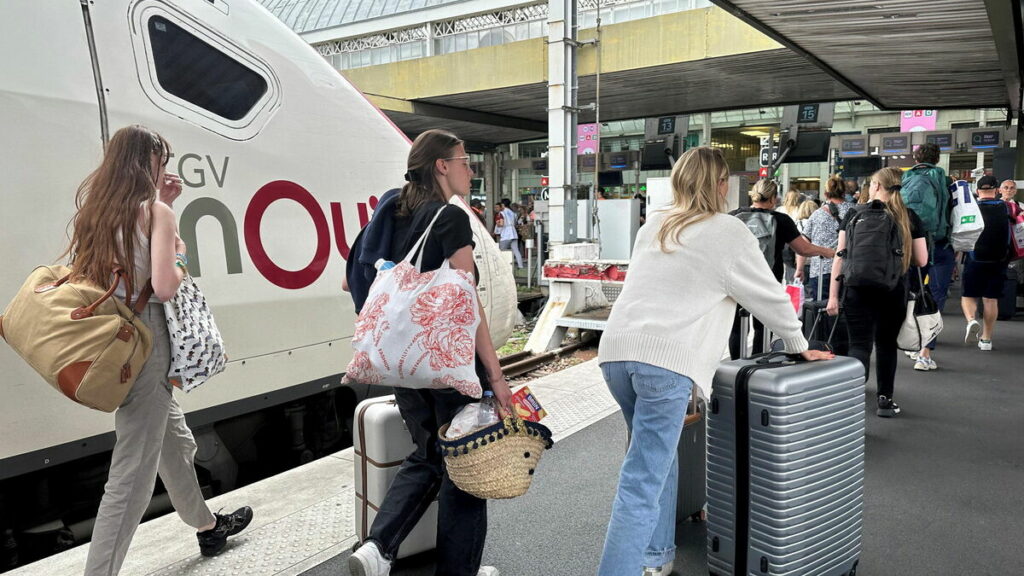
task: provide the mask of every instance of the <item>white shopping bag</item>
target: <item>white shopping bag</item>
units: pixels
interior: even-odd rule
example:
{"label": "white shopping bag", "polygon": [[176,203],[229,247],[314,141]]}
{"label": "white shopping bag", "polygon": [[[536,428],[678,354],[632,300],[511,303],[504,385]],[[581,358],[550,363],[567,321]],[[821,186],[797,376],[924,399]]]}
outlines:
{"label": "white shopping bag", "polygon": [[435,389],[452,388],[467,396],[480,398],[482,394],[481,384],[475,370],[475,345],[476,331],[480,322],[478,298],[473,277],[464,271],[452,268],[447,260],[435,271],[421,272],[422,254],[420,250],[441,212],[442,207],[404,260],[392,268],[378,271],[356,323],[352,343],[354,355],[345,375],[345,380],[364,384],[383,385],[416,389],[431,388]]}
{"label": "white shopping bag", "polygon": [[960,179],[949,186],[952,206],[951,225],[951,242],[955,252],[969,252],[974,250],[974,246],[984,229],[984,222],[979,208],[967,182]]}

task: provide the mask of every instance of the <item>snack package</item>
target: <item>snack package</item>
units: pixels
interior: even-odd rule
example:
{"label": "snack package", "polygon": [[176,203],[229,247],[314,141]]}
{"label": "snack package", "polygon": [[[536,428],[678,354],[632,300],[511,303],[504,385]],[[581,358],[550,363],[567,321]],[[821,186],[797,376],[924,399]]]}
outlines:
{"label": "snack package", "polygon": [[547,414],[539,402],[530,390],[528,386],[523,386],[514,393],[511,398],[512,404],[518,416],[523,420],[535,422],[540,422]]}

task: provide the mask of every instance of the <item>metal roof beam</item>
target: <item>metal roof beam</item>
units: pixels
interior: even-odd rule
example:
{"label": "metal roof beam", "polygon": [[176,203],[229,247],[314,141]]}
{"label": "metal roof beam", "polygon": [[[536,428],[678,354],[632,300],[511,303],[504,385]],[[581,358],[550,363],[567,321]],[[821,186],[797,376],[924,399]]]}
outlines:
{"label": "metal roof beam", "polygon": [[1024,52],[1024,27],[1022,27],[1022,12],[1024,8],[1019,0],[984,0],[992,30],[992,34],[1005,80],[1009,105],[1012,114],[1020,116],[1022,101],[1022,77],[1024,77],[1024,63],[1020,60]]}
{"label": "metal roof beam", "polygon": [[878,108],[885,109],[880,100],[847,77],[823,61],[813,54],[776,30],[737,6],[730,0],[710,0],[711,2],[757,30],[798,54],[848,88],[861,95]]}
{"label": "metal roof beam", "polygon": [[460,121],[491,126],[543,133],[547,132],[547,122],[517,117],[479,111],[470,109],[396,98],[373,94],[365,94],[376,106],[385,111],[394,111],[426,117]]}

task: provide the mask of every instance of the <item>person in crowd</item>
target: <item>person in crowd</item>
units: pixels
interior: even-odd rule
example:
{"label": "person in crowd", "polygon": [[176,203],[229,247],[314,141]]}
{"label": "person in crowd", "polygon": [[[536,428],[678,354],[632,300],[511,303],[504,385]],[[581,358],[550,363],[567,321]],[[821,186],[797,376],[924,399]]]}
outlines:
{"label": "person in crowd", "polygon": [[[438,429],[450,421],[462,407],[476,400],[452,390],[395,388],[395,398],[416,449],[405,459],[382,502],[366,538],[348,559],[350,573],[362,576],[387,576],[400,545],[434,499],[438,499],[437,551],[436,572],[437,576],[498,576],[497,568],[480,565],[487,532],[487,501],[461,491],[449,480],[438,445]],[[434,129],[420,134],[413,143],[408,158],[407,184],[401,189],[392,236],[390,260],[396,263],[404,258],[440,211],[422,250],[422,271],[437,270],[447,259],[452,267],[477,276],[473,255],[473,235],[468,214],[448,201],[455,195],[467,197],[473,173],[462,141],[450,132]],[[502,372],[481,306],[479,313],[481,318],[476,334],[476,371],[485,390],[490,388],[502,408],[509,410],[511,393]]]}
{"label": "person in crowd", "polygon": [[181,178],[165,171],[172,150],[165,138],[143,126],[134,125],[117,130],[106,146],[101,164],[79,187],[76,198],[77,212],[73,218],[71,240],[63,256],[71,256],[72,279],[105,288],[112,283],[112,269],[121,267],[128,278],[117,287],[115,297],[136,302],[151,285],[152,295],[140,317],[153,334],[152,352],[114,417],[116,439],[107,480],[93,529],[85,569],[85,576],[113,576],[119,573],[130,544],[151,499],[158,474],[180,519],[196,530],[201,555],[214,556],[224,548],[227,538],[246,528],[254,514],[248,506],[227,515],[213,514],[206,504],[194,470],[195,440],[172,393],[173,388],[167,377],[171,361],[170,342],[162,303],[174,297],[185,273],[187,248],[178,235],[173,203],[181,193]]}
{"label": "person in crowd", "polygon": [[[813,245],[800,234],[793,219],[782,212],[775,210],[778,198],[778,186],[773,180],[763,179],[756,183],[749,193],[752,204],[750,209],[734,210],[731,214],[741,219],[761,219],[762,229],[771,233],[761,239],[767,243],[763,246],[762,259],[771,260],[771,267],[777,283],[782,282],[784,275],[782,248],[787,245],[798,255],[807,257],[814,256],[833,257],[834,250]],[[740,335],[740,314],[736,314],[730,339],[730,353],[733,359],[739,358],[741,350]],[[753,353],[763,352],[764,326],[756,317],[753,322],[755,339]]]}
{"label": "person in crowd", "polygon": [[[804,225],[802,232],[812,244],[835,249],[838,243],[839,225],[854,205],[845,200],[847,189],[842,179],[837,176],[833,176],[826,182],[825,191],[826,202],[822,208],[814,212]],[[808,278],[803,279],[812,298],[817,298],[819,282],[822,290],[822,298],[827,300],[830,293],[831,267],[831,260],[820,258],[811,258]],[[802,256],[797,258],[797,269],[802,272],[808,259]]]}
{"label": "person in crowd", "polygon": [[[679,463],[677,448],[691,390],[697,384],[707,392],[727,338],[728,324],[738,303],[752,311],[783,339],[787,351],[811,360],[832,358],[828,352],[809,351],[788,296],[768,266],[755,239],[740,221],[725,214],[729,169],[721,150],[700,146],[684,153],[672,168],[673,204],[664,210],[653,211],[638,234],[625,285],[614,306],[599,347],[599,362],[606,382],[631,432],[631,440],[621,471],[598,572],[600,576],[641,575],[666,576],[672,572],[675,549],[675,505]],[[692,282],[693,270],[699,270],[703,281]]]}
{"label": "person in crowd", "polygon": [[[1013,202],[1017,193],[1016,181],[1008,179],[1002,182],[999,189],[999,193],[998,197],[1007,202]],[[1023,205],[1021,209],[1024,209]]]}
{"label": "person in crowd", "polygon": [[799,207],[805,200],[803,196],[799,191],[791,189],[786,194],[781,205],[777,208],[795,221],[798,217]]}
{"label": "person in crowd", "polygon": [[533,238],[534,232],[533,225],[529,216],[529,210],[526,203],[512,205],[516,214],[516,230],[521,253],[525,253],[526,249],[526,240]]}
{"label": "person in crowd", "polygon": [[856,180],[851,179],[845,181],[846,187],[846,192],[844,196],[844,200],[848,203],[852,203],[855,201],[855,197],[858,191],[858,188]]}
{"label": "person in crowd", "polygon": [[[1003,295],[1010,253],[1009,248],[1010,236],[1009,232],[1010,212],[1007,203],[997,198],[997,180],[991,176],[982,176],[977,183],[978,205],[984,221],[984,229],[972,252],[967,253],[962,275],[963,283],[961,306],[967,322],[965,342],[977,339],[980,351],[991,351],[993,335],[997,317],[999,300]],[[977,298],[983,299],[983,324],[977,321]]]}
{"label": "person in crowd", "polygon": [[[902,251],[901,269],[903,274],[893,289],[846,285],[842,302],[849,332],[849,354],[862,362],[866,376],[870,376],[870,359],[873,346],[876,352],[877,415],[881,417],[894,417],[901,412],[894,398],[894,384],[897,365],[897,337],[906,314],[907,288],[906,272],[911,265],[921,267],[928,263],[927,232],[919,217],[905,205],[900,194],[902,175],[900,169],[889,167],[880,170],[873,175],[870,182],[870,206],[884,209],[898,228]],[[838,253],[832,265],[827,313],[833,316],[838,315],[840,306],[840,284],[843,277],[843,258],[847,255],[849,231],[856,225],[856,217],[863,209],[848,211],[839,228],[838,241]],[[888,238],[876,238],[875,243],[886,243]],[[855,251],[849,258],[858,257]]]}
{"label": "person in crowd", "polygon": [[470,206],[473,212],[480,220],[482,222],[486,223],[485,216],[485,207],[483,203],[479,200],[473,200],[470,202]]}
{"label": "person in crowd", "polygon": [[[950,212],[950,195],[948,189],[951,182],[942,168],[937,166],[940,156],[939,147],[933,143],[926,143],[913,152],[917,164],[903,175],[903,196],[906,206],[917,214],[923,223],[928,240],[930,256],[930,263],[923,272],[927,277],[927,283],[939,310],[943,310],[956,267],[956,257],[949,240],[950,224],[948,216]],[[921,371],[934,370],[938,367],[932,355],[937,343],[934,339],[915,355],[909,354],[915,361],[914,369]]]}
{"label": "person in crowd", "polygon": [[814,200],[806,200],[800,205],[795,222],[797,225],[799,231],[803,234],[803,228],[808,220],[820,206]]}
{"label": "person in crowd", "polygon": [[870,181],[863,184],[857,196],[857,204],[867,204],[870,200]]}
{"label": "person in crowd", "polygon": [[499,215],[501,219],[496,221],[495,231],[498,236],[500,250],[505,251],[511,250],[514,256],[516,268],[523,268],[523,263],[521,254],[519,250],[518,241],[519,237],[516,228],[516,224],[517,220],[515,212],[511,209],[512,204],[510,199],[504,197],[501,202]]}

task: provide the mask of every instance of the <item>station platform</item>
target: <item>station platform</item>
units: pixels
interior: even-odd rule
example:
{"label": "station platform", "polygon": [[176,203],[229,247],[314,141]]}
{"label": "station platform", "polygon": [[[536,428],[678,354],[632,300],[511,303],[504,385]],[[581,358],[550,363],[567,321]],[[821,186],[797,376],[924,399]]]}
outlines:
{"label": "station platform", "polygon": [[[859,575],[1003,575],[1020,573],[1021,517],[1024,507],[1024,319],[998,322],[993,352],[983,352],[963,342],[963,323],[952,302],[936,356],[938,371],[914,372],[911,361],[901,355],[895,394],[904,412],[893,420],[874,416],[874,381],[869,381],[867,395],[867,468],[863,546]],[[544,457],[528,495],[514,500],[492,502],[489,507],[489,532],[483,562],[499,567],[503,576],[584,576],[596,572],[625,445],[625,427],[594,360],[528,383],[550,414],[544,421],[555,433],[556,445]],[[257,511],[252,527],[231,541],[221,557],[201,559],[191,532],[173,513],[146,523],[138,531],[121,574],[125,576],[158,575],[273,575],[346,576],[346,560],[353,542],[353,459],[351,449],[211,500],[212,508],[251,505]],[[677,529],[676,575],[706,575],[704,524],[684,522]],[[86,545],[11,572],[18,576],[81,575]],[[398,561],[391,572],[396,576],[432,576],[434,567],[430,553]]]}

